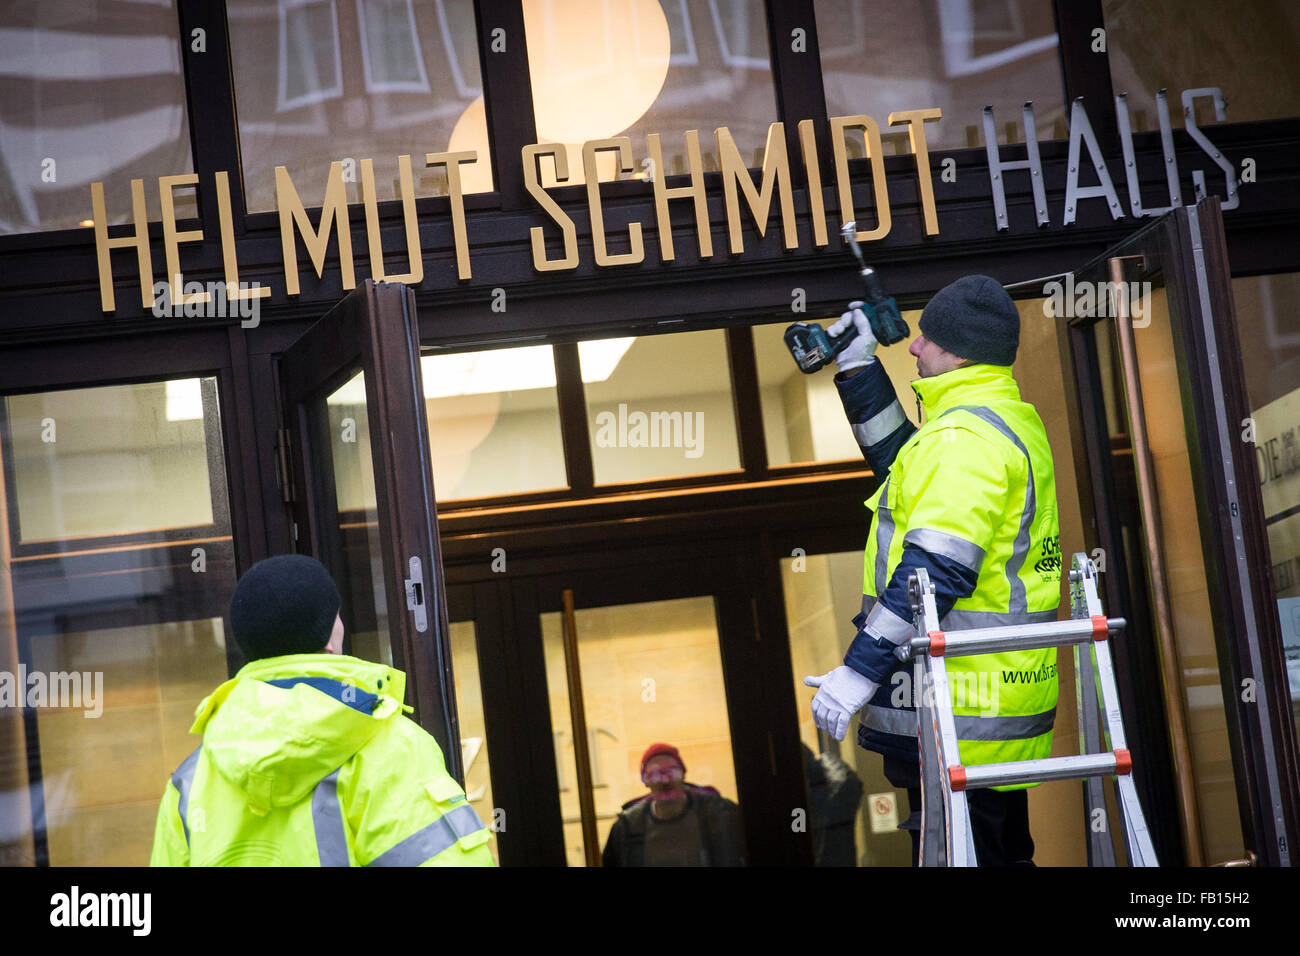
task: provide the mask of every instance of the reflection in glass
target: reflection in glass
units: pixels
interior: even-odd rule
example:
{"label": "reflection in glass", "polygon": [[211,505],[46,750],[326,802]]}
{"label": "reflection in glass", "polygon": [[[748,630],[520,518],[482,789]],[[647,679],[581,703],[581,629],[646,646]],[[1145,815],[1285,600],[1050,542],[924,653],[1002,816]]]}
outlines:
{"label": "reflection in glass", "polygon": [[597,485],[728,471],[739,468],[739,455],[725,334],[721,329],[615,340],[599,340],[579,343],[579,357],[583,376],[595,479]]}
{"label": "reflection in glass", "polygon": [[348,203],[361,202],[359,160],[374,159],[376,200],[399,199],[398,155],[411,155],[417,198],[447,193],[446,169],[425,167],[425,153],[476,149],[479,161],[461,168],[465,193],[492,190],[492,178],[472,0],[277,0],[230,0],[227,5],[247,209],[251,212],[276,210],[274,167],[284,165],[308,208],[320,203],[331,160],[353,163],[344,183]]}
{"label": "reflection in glass", "polygon": [[[710,172],[720,169],[712,130],[725,124],[730,130],[747,167],[760,167],[769,124],[777,120],[764,8],[759,0],[630,0],[597,4],[579,0],[524,0],[524,14],[538,141],[566,144],[571,182],[583,182],[581,146],[585,141],[624,135],[631,138],[634,171],[616,174],[612,163],[599,165],[600,179],[645,178],[646,133],[661,133],[666,175],[688,172],[683,131],[700,130],[703,169]],[[553,165],[543,161],[543,183],[553,184]]]}
{"label": "reflection in glass", "polygon": [[1232,292],[1240,339],[1252,345],[1240,350],[1250,407],[1256,430],[1255,449],[1272,570],[1285,653],[1293,717],[1300,722],[1300,273],[1232,279]]}
{"label": "reflection in glass", "polygon": [[326,404],[335,493],[335,519],[342,548],[342,573],[334,576],[341,589],[346,639],[345,654],[393,666],[375,485],[365,390],[364,373],[359,373],[328,397]]}
{"label": "reflection in glass", "polygon": [[[1211,0],[1146,0],[1142,3],[1101,0],[1107,40],[1107,59],[1115,92],[1127,92],[1135,131],[1158,130],[1155,93],[1167,87],[1169,116],[1174,129],[1182,128],[1182,90],[1219,86],[1224,91],[1228,122],[1252,122],[1300,116],[1300,73],[1294,68],[1295,52],[1300,43],[1300,17],[1290,0],[1257,0],[1228,8]],[[1199,127],[1215,124],[1212,99],[1200,97],[1196,102],[1196,120]]]}
{"label": "reflection in glass", "polygon": [[[701,597],[579,610],[575,616],[599,838],[603,847],[622,804],[647,792],[640,778],[640,758],[650,743],[669,742],[681,751],[689,782],[717,788],[728,800],[737,800],[728,716],[713,598]],[[585,865],[565,662],[562,614],[557,612],[540,615],[568,865]]]}
{"label": "reflection in glass", "polygon": [[426,354],[420,358],[436,493],[439,501],[521,493],[567,487],[552,346],[545,345],[440,355]]}
{"label": "reflection in glass", "polygon": [[[791,357],[782,337],[790,322],[756,326],[753,330],[765,437],[769,464],[774,466],[808,462],[862,459],[862,454],[847,421],[834,379],[837,369],[835,364],[810,375],[801,372]],[[905,412],[914,423],[919,425],[916,409],[916,396],[909,384],[918,377],[915,359],[909,354],[911,339],[876,351],[876,358],[883,363]],[[901,313],[916,336],[920,311]],[[838,320],[838,315],[811,320],[825,327]]]}
{"label": "reflection in glass", "polygon": [[[212,525],[214,494],[225,496],[223,473],[210,471],[208,440],[221,433],[214,380],[210,377],[9,396],[4,400],[20,537],[23,542],[139,532],[168,528]],[[214,489],[213,476],[222,484]]]}
{"label": "reflection in glass", "polygon": [[[867,114],[880,124],[885,153],[910,153],[905,126],[887,127],[889,112],[940,107],[942,119],[924,124],[929,150],[983,146],[982,109],[992,104],[1000,142],[1023,142],[1021,106],[1028,99],[1033,99],[1038,140],[1066,138],[1065,108],[1052,4],[1046,0],[986,2],[971,0],[898,0],[887,5],[861,0],[813,0],[828,116]],[[861,156],[861,138],[848,137],[850,157]],[[1014,139],[1007,139],[1006,124],[1015,122]]]}
{"label": "reflection in glass", "polygon": [[[91,226],[90,182],[103,181],[109,225],[132,222],[131,178],[144,179],[146,208],[150,221],[161,217],[156,177],[193,172],[177,13],[171,0],[150,3],[87,3],[82,0],[44,0],[0,5],[0,217],[0,235]],[[175,191],[178,220],[197,215],[193,190]]]}

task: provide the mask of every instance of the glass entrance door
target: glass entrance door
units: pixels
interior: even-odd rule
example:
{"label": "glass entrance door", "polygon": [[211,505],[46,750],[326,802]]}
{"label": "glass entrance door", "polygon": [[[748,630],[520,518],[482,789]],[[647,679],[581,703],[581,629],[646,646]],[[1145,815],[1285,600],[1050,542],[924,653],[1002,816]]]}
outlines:
{"label": "glass entrance door", "polygon": [[1279,625],[1270,572],[1252,423],[1242,366],[1218,202],[1212,199],[1175,211],[1108,251],[1057,287],[1054,310],[1065,321],[1077,385],[1076,446],[1080,484],[1090,497],[1108,608],[1118,608],[1131,624],[1117,646],[1123,703],[1137,734],[1130,740],[1141,785],[1142,754],[1170,748],[1179,823],[1175,853],[1166,834],[1160,860],[1201,865],[1239,860],[1288,865],[1297,832],[1295,740]]}
{"label": "glass entrance door", "polygon": [[297,551],[318,557],[330,570],[340,587],[347,653],[391,664],[407,673],[408,702],[415,707],[414,718],[439,741],[449,771],[464,781],[451,670],[452,655],[428,448],[428,436],[417,342],[414,297],[406,286],[366,281],[285,351],[280,368],[283,415],[282,449],[287,466],[286,498],[292,509]]}
{"label": "glass entrance door", "polygon": [[[701,559],[684,541],[658,555],[645,548],[579,553],[554,559],[574,570],[525,575],[504,572],[496,580],[454,585],[449,591],[464,744],[477,753],[466,777],[490,799],[502,865],[600,865],[619,812],[649,794],[641,773],[641,758],[651,744],[666,743],[679,750],[687,783],[716,792],[689,791],[709,815],[703,840],[685,840],[692,860],[707,865],[799,862],[806,833],[791,826],[793,811],[806,806],[795,738],[770,716],[794,705],[784,685],[771,678],[789,668],[778,633],[761,634],[753,582],[761,579],[749,557],[733,554]],[[655,839],[648,854],[679,852],[679,844]]]}
{"label": "glass entrance door", "polygon": [[[623,807],[649,795],[641,773],[641,757],[653,743],[667,743],[677,748],[685,766],[684,781],[714,788],[733,804],[737,799],[736,777],[714,598],[707,595],[621,604],[575,607],[576,593],[566,589],[569,605],[541,615],[548,693],[567,863],[588,866],[604,858],[612,866],[620,862],[619,846],[609,847],[610,832]],[[692,847],[688,855],[697,860],[696,849],[703,849],[711,866],[742,860],[739,829],[733,833],[735,857],[729,861],[708,859],[709,848],[721,855],[723,848]],[[574,694],[581,694],[582,707],[574,708]]]}

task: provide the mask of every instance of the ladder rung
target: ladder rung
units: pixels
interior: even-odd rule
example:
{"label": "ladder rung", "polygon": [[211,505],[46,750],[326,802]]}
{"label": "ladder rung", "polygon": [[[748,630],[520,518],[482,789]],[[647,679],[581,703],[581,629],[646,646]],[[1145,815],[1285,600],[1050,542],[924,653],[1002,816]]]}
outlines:
{"label": "ladder rung", "polygon": [[[1091,619],[1082,618],[1039,624],[1014,625],[943,632],[942,656],[949,657],[1084,644],[1094,640],[1097,632]],[[931,636],[914,638],[900,648],[899,656],[905,659],[920,651],[929,651],[933,642]],[[1107,633],[1122,630],[1126,625],[1125,618],[1107,618]]]}
{"label": "ladder rung", "polygon": [[965,766],[965,789],[1083,778],[1128,772],[1131,765],[1126,751],[1118,753],[1111,751],[1102,753],[969,766]]}

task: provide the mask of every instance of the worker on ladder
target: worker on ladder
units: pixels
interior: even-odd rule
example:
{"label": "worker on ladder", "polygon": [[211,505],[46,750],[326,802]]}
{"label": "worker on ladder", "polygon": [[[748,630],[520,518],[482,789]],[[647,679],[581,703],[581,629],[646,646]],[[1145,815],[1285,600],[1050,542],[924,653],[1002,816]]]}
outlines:
{"label": "worker on ladder", "polygon": [[[854,307],[827,331],[833,336],[856,325],[858,336],[839,356],[836,384],[856,438],[881,484],[867,506],[874,511],[865,553],[862,612],[853,620],[858,630],[841,666],[804,682],[819,689],[811,704],[816,725],[841,740],[853,714],[861,710],[858,744],[883,755],[886,778],[909,793],[913,864],[918,862],[921,795],[917,732],[911,669],[894,652],[916,634],[907,581],[918,567],[927,570],[942,628],[952,629],[1054,621],[1060,598],[1061,558],[1053,462],[1044,427],[1034,407],[1022,400],[1011,369],[1019,343],[1020,320],[1015,304],[997,281],[977,274],[954,281],[931,299],[919,320],[920,333],[910,346],[921,378],[911,383],[926,418],[919,430],[907,418],[884,368],[874,357],[877,341],[863,312]],[[1058,690],[1055,647],[950,659],[948,664],[961,762],[970,765],[1044,758],[1050,754]],[[980,865],[1032,865],[1033,843],[1029,830],[1025,784],[969,791],[974,845]]]}

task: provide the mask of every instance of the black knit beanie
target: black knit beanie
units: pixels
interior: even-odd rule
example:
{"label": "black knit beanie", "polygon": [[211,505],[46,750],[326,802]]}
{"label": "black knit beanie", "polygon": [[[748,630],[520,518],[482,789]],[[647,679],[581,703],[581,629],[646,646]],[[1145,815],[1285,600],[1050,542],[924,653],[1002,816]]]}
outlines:
{"label": "black knit beanie", "polygon": [[941,289],[924,308],[919,323],[920,330],[928,339],[947,351],[975,363],[1009,366],[1014,363],[1020,335],[1020,318],[1013,300],[997,281],[985,275],[973,275],[961,278]]}
{"label": "black knit beanie", "polygon": [[238,582],[230,606],[230,622],[237,642],[249,661],[285,655],[322,652],[329,641],[340,606],[340,595],[327,569],[316,559],[302,555],[290,554],[272,557],[256,563]]}

